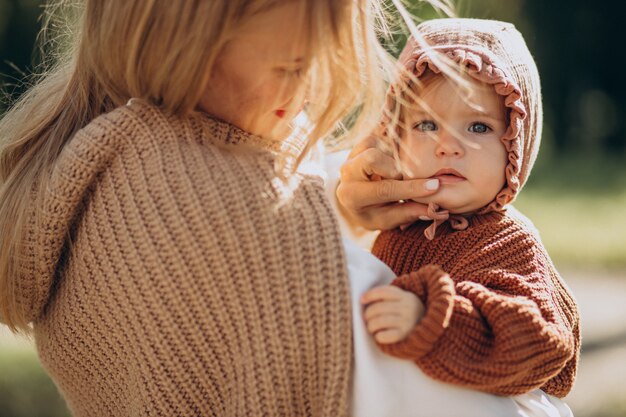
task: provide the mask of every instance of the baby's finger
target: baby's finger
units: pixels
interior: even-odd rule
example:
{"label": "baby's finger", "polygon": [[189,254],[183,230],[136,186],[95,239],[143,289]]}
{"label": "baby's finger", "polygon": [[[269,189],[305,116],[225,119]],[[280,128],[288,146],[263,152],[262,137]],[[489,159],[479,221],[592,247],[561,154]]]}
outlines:
{"label": "baby's finger", "polygon": [[403,338],[400,330],[396,328],[391,328],[393,329],[389,329],[377,332],[374,336],[375,340],[379,343],[384,344],[388,344],[400,342]]}
{"label": "baby's finger", "polygon": [[366,306],[363,314],[364,320],[368,321],[376,317],[387,314],[399,314],[400,303],[396,301],[381,301],[379,302],[375,302]]}
{"label": "baby's finger", "polygon": [[368,304],[373,302],[384,301],[399,301],[401,298],[401,290],[395,286],[388,285],[384,286],[380,286],[369,290],[361,296],[361,304]]}
{"label": "baby's finger", "polygon": [[373,334],[379,331],[398,327],[400,324],[400,317],[396,315],[388,314],[387,315],[379,316],[372,319],[366,322],[367,329],[370,334]]}

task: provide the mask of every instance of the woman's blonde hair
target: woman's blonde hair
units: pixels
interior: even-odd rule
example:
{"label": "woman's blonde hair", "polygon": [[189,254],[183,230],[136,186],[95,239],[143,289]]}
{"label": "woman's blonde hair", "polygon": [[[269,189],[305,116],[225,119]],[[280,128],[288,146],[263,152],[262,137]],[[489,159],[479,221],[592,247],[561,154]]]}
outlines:
{"label": "woman's blonde hair", "polygon": [[[0,319],[13,330],[28,332],[29,326],[14,297],[19,275],[19,260],[25,256],[21,243],[28,239],[24,232],[29,213],[41,205],[49,176],[64,146],[76,132],[100,115],[126,103],[131,98],[143,98],[173,113],[184,115],[194,112],[206,85],[214,63],[222,47],[245,20],[285,0],[266,0],[161,1],[155,0],[85,0],[81,2],[61,0],[46,7],[44,30],[54,29],[52,41],[47,43],[48,68],[32,82],[32,86],[0,120]],[[379,28],[384,27],[382,0],[291,0],[301,2],[311,37],[310,60],[315,66],[311,115],[313,128],[303,154],[319,139],[336,129],[339,121],[353,110],[359,110],[351,133],[367,131],[377,121],[386,89],[380,67],[388,68],[391,62],[378,41]],[[398,7],[401,0],[392,0]]]}

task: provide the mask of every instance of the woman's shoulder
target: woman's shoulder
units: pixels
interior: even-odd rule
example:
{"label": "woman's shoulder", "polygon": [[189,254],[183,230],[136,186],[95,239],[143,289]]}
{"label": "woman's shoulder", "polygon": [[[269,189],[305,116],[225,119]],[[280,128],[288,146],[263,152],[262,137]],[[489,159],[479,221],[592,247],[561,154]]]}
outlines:
{"label": "woman's shoulder", "polygon": [[[158,168],[162,171],[160,175],[193,175],[194,168],[207,167],[219,171],[235,163],[232,143],[227,141],[245,140],[245,133],[224,122],[215,121],[195,115],[187,116],[178,116],[143,100],[133,99],[126,104],[96,118],[76,133],[65,147],[56,164],[59,170],[81,171],[83,176],[118,169],[122,169],[128,172],[135,172]],[[269,158],[259,158],[258,162],[264,162],[269,166]]]}
{"label": "woman's shoulder", "polygon": [[[102,196],[106,202],[102,212],[122,203],[127,209],[137,198],[146,201],[146,192],[135,186],[145,176],[139,160],[132,162],[132,144],[149,141],[147,136],[138,133],[145,118],[134,110],[123,106],[98,117],[76,133],[65,145],[50,172],[40,209],[31,211],[27,234],[30,238],[25,248],[31,263],[24,262],[20,272],[23,284],[19,291],[24,303],[23,307],[29,317],[34,320],[43,310],[51,293],[56,272],[64,257],[63,253],[68,246],[68,231],[77,231],[87,212],[98,214],[92,201]],[[127,189],[132,189],[132,195],[128,195]]]}
{"label": "woman's shoulder", "polygon": [[68,152],[92,159],[96,157],[112,156],[124,151],[130,146],[135,147],[150,146],[159,141],[185,139],[178,131],[184,131],[182,118],[171,115],[158,107],[142,100],[131,100],[128,104],[118,107],[111,111],[97,117],[76,133],[66,147]]}
{"label": "woman's shoulder", "polygon": [[[324,215],[331,212],[321,181],[314,175],[298,172],[284,179],[277,175],[277,154],[262,147],[258,139],[225,122],[217,121],[205,116],[178,117],[143,101],[136,101],[117,109],[96,119],[78,133],[66,149],[55,170],[51,191],[66,202],[74,200],[73,208],[77,207],[80,198],[84,203],[100,197],[107,208],[114,201],[127,205],[133,204],[145,208],[155,204],[159,209],[153,214],[164,222],[181,220],[175,212],[191,216],[186,221],[195,222],[198,216],[221,218],[234,213],[245,214],[254,206],[256,215],[272,217],[314,211],[313,215]],[[214,211],[219,201],[223,210]]]}
{"label": "woman's shoulder", "polygon": [[[254,206],[259,214],[272,216],[278,206],[277,215],[303,210],[306,205],[314,205],[322,213],[330,212],[321,181],[317,175],[299,171],[283,179],[277,172],[280,161],[273,149],[262,139],[249,134],[228,123],[213,119],[205,115],[176,116],[142,100],[132,100],[128,105],[120,107],[95,119],[78,133],[66,147],[55,168],[51,191],[65,202],[79,197],[86,202],[94,196],[108,195],[107,200],[144,205],[156,204],[165,207],[175,203],[197,213],[208,214],[207,207],[214,207],[217,201],[223,203],[227,211],[244,213]],[[159,210],[157,214],[163,217],[178,210]],[[213,214],[222,218],[224,214]]]}

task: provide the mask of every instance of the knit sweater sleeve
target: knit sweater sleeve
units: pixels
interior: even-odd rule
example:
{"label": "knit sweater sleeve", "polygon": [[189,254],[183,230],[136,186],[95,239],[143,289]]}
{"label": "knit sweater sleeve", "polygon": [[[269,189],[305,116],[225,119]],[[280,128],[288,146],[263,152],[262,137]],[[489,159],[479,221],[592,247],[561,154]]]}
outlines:
{"label": "knit sweater sleeve", "polygon": [[404,341],[389,345],[380,345],[382,350],[396,357],[413,360],[427,374],[439,380],[500,395],[518,395],[540,387],[552,395],[564,397],[572,387],[580,341],[576,308],[572,298],[559,296],[560,287],[555,282],[549,267],[543,262],[537,262],[537,251],[529,247],[510,247],[518,252],[514,259],[528,258],[535,262],[510,262],[506,265],[484,265],[478,270],[456,271],[453,277],[436,265],[427,265],[414,272],[399,277],[392,284],[416,294],[425,304],[427,313]]}

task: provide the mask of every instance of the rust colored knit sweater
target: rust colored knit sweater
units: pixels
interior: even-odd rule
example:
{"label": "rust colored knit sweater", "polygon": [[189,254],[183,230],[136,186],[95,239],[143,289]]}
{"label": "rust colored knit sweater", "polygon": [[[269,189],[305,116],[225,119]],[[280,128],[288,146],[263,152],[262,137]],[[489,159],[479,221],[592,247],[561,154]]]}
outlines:
{"label": "rust colored knit sweater", "polygon": [[[173,117],[139,100],[133,102],[93,121],[67,144],[55,168],[46,202],[44,224],[31,230],[28,257],[24,259],[19,294],[22,306],[33,321],[37,347],[42,362],[77,417],[134,416],[347,416],[352,355],[350,306],[346,266],[338,228],[320,177],[296,173],[286,186],[274,174],[277,146],[227,124],[202,116],[187,118]],[[66,236],[66,230],[72,234],[71,250]]]}
{"label": "rust colored knit sweater", "polygon": [[424,232],[429,222],[419,222],[404,231],[398,229],[382,232],[374,243],[373,252],[399,276],[392,284],[416,294],[425,303],[426,313],[412,333],[403,341],[390,345],[379,345],[386,352],[397,357],[413,360],[428,375],[438,380],[501,395],[517,395],[539,388],[552,395],[563,397],[570,391],[576,373],[580,344],[579,318],[576,303],[554,267],[539,239],[522,221],[506,213],[493,212],[470,217],[468,230],[454,231],[449,222],[440,225],[433,240],[427,240]]}

